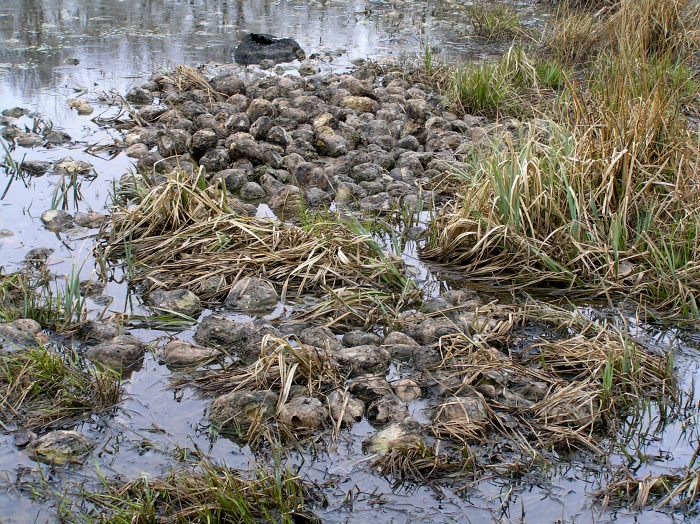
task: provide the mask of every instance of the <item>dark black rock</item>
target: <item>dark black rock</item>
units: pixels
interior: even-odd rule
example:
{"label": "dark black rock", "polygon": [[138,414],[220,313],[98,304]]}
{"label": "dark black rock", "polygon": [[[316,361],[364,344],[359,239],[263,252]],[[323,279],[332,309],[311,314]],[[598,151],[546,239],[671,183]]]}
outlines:
{"label": "dark black rock", "polygon": [[286,62],[290,62],[296,59],[302,59],[306,56],[304,52],[295,40],[288,38],[282,38],[267,34],[252,33],[243,36],[241,42],[234,52],[234,58],[237,63],[244,64],[258,64],[264,60],[271,60],[276,63]]}

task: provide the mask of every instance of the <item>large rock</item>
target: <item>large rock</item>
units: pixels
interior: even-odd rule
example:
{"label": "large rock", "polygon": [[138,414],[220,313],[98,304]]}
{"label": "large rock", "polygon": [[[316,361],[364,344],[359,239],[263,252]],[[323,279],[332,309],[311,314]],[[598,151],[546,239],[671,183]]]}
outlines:
{"label": "large rock", "polygon": [[86,353],[87,357],[91,360],[118,370],[130,370],[136,368],[141,362],[145,353],[145,344],[135,337],[128,335],[119,335],[107,342],[103,342],[88,349]]}
{"label": "large rock", "polygon": [[301,47],[295,40],[288,38],[283,38],[267,34],[255,33],[251,33],[243,36],[240,43],[234,52],[234,58],[237,63],[242,64],[258,64],[264,60],[270,60],[275,63],[290,62],[295,60],[304,58],[305,54]]}
{"label": "large rock", "polygon": [[185,341],[173,340],[166,344],[163,350],[163,362],[170,367],[186,367],[198,365],[216,358],[219,354],[218,350],[196,345]]}
{"label": "large rock", "polygon": [[58,465],[69,463],[79,463],[86,459],[95,447],[95,442],[88,438],[74,431],[57,430],[49,433],[32,442],[27,448],[29,452],[36,459],[40,461]]}
{"label": "large rock", "polygon": [[241,311],[267,311],[275,308],[279,300],[279,296],[273,285],[268,281],[257,278],[249,277],[245,277],[234,284],[227,297],[225,303],[226,308]]}
{"label": "large rock", "polygon": [[317,429],[322,428],[328,415],[326,409],[318,399],[314,398],[301,396],[294,398],[282,407],[279,413],[278,417],[281,422],[291,428],[298,429],[302,428],[307,429]]}
{"label": "large rock", "polygon": [[326,348],[334,352],[342,349],[342,344],[329,328],[322,326],[313,326],[302,331],[300,335],[300,339],[303,344],[320,348]]}
{"label": "large rock", "polygon": [[209,420],[217,428],[223,430],[233,430],[244,429],[255,423],[262,421],[274,416],[278,399],[277,395],[270,391],[235,391],[215,399],[209,411]]}
{"label": "large rock", "polygon": [[179,313],[191,317],[195,317],[201,312],[202,308],[200,300],[193,292],[183,289],[171,291],[156,290],[148,294],[148,302],[151,308],[163,313]]}

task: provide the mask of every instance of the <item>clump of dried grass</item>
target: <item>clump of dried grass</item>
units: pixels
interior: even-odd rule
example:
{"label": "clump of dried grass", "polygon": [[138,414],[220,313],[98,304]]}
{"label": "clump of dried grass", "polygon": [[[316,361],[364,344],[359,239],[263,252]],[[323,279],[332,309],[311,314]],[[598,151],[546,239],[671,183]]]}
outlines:
{"label": "clump of dried grass", "polygon": [[605,510],[611,507],[618,508],[630,508],[636,511],[641,511],[650,506],[659,509],[667,506],[675,510],[681,510],[694,515],[698,514],[698,503],[700,499],[700,469],[693,460],[690,465],[682,471],[672,474],[650,475],[642,479],[632,478],[628,472],[624,475],[628,478],[611,483],[595,494],[595,500]]}
{"label": "clump of dried grass", "polygon": [[[555,447],[600,452],[599,445],[604,437],[614,436],[627,416],[634,413],[637,406],[649,401],[673,403],[676,392],[671,358],[647,352],[633,340],[619,331],[599,326],[579,315],[551,309],[534,307],[511,313],[518,322],[530,322],[534,319],[543,319],[552,324],[556,333],[574,330],[569,336],[554,338],[539,337],[519,351],[509,350],[507,354],[490,349],[488,345],[476,343],[464,336],[444,337],[439,344],[444,360],[430,372],[435,380],[450,384],[450,394],[458,397],[479,395],[485,404],[488,421],[459,418],[446,422],[439,416],[441,405],[429,428],[438,436],[467,444],[482,441],[491,430],[506,436],[532,458],[538,457],[541,451]],[[484,384],[495,384],[493,394],[481,395]],[[459,378],[457,385],[447,378]]]}
{"label": "clump of dried grass", "polygon": [[356,230],[353,223],[341,219],[317,216],[299,226],[266,219],[244,217],[230,204],[225,191],[206,186],[203,177],[175,173],[162,185],[153,187],[137,206],[114,213],[110,230],[103,234],[104,256],[109,259],[128,259],[133,261],[133,283],[149,288],[190,289],[203,299],[222,300],[237,280],[243,276],[264,278],[277,286],[283,300],[291,290],[298,296],[305,291],[327,288],[352,287],[363,289],[401,290],[407,285],[402,273],[403,263],[399,257],[385,252],[369,235]]}
{"label": "clump of dried grass", "polygon": [[122,392],[118,374],[111,369],[82,362],[76,354],[68,353],[62,355],[43,347],[31,348],[0,356],[0,426],[8,430],[7,424],[19,426],[25,429],[45,429],[49,427],[61,427],[90,415],[104,412],[119,403]]}
{"label": "clump of dried grass", "polygon": [[219,395],[239,390],[267,390],[272,389],[280,391],[278,406],[282,407],[286,403],[290,389],[293,384],[306,386],[310,395],[339,386],[343,380],[339,368],[332,366],[328,350],[303,345],[296,339],[293,343],[286,339],[268,335],[262,340],[260,357],[254,364],[241,368],[231,368],[204,370],[179,378],[171,387],[193,385],[203,392]]}

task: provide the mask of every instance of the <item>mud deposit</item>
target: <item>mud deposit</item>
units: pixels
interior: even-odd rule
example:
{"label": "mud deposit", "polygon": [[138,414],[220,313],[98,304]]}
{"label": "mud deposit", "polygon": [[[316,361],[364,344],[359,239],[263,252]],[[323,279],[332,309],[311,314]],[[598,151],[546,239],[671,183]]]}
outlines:
{"label": "mud deposit", "polygon": [[[156,485],[205,461],[204,478],[217,463],[238,479],[255,466],[298,477],[298,492],[284,492],[294,511],[299,493],[304,499],[287,521],[356,522],[690,522],[694,505],[625,507],[608,488],[626,480],[668,475],[669,483],[684,479],[688,467],[697,475],[696,398],[699,333],[639,321],[634,305],[562,301],[562,292],[511,293],[487,286],[454,267],[440,266],[421,258],[433,212],[454,198],[454,186],[444,180],[451,166],[466,169],[471,151],[518,130],[516,123],[449,113],[445,100],[395,66],[431,53],[435,60],[462,60],[499,54],[504,45],[480,40],[452,2],[233,2],[127,1],[106,3],[7,0],[0,5],[0,103],[5,169],[0,181],[0,264],[3,268],[0,386],[0,519],[1,523],[52,522],[72,511],[73,521],[97,520],[104,506],[81,490],[105,493],[104,477],[123,494],[143,493],[144,478]],[[241,33],[271,33],[296,39],[307,54],[305,61],[245,67],[231,63]],[[541,6],[519,1],[510,5],[527,29],[541,29],[550,15]],[[263,480],[239,488],[246,497],[269,488]]]}

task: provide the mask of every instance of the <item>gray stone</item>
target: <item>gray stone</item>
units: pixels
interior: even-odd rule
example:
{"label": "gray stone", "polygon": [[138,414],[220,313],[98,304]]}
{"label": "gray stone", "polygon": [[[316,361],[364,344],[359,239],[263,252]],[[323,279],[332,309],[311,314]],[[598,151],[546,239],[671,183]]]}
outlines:
{"label": "gray stone", "polygon": [[229,167],[231,159],[228,150],[222,147],[217,147],[208,150],[199,161],[200,166],[204,167],[207,173],[214,173],[225,170]]}
{"label": "gray stone", "polygon": [[136,113],[137,117],[147,122],[151,122],[156,120],[168,110],[167,106],[155,105],[146,105],[138,110]]}
{"label": "gray stone", "polygon": [[341,135],[325,132],[318,135],[314,145],[319,154],[335,158],[346,154],[351,148],[351,147],[347,139]]}
{"label": "gray stone", "polygon": [[329,205],[332,201],[332,197],[325,191],[319,188],[311,187],[306,192],[306,203],[311,207],[318,207],[325,206]]}
{"label": "gray stone", "polygon": [[49,132],[45,137],[45,140],[47,144],[59,145],[67,143],[72,140],[71,136],[67,133],[62,131],[56,131],[58,130]]}
{"label": "gray stone", "polygon": [[6,109],[2,111],[2,115],[8,117],[15,118],[19,118],[29,113],[30,112],[28,109],[19,107],[12,108]]}
{"label": "gray stone", "polygon": [[81,296],[89,296],[102,294],[106,286],[106,284],[100,281],[91,279],[87,279],[80,282],[79,287]]}
{"label": "gray stone", "polygon": [[208,348],[190,343],[185,341],[174,340],[167,343],[163,349],[163,362],[170,367],[188,367],[198,365],[205,362],[210,361],[219,355],[219,350]]}
{"label": "gray stone", "polygon": [[303,206],[301,194],[299,188],[291,185],[287,185],[282,187],[270,200],[269,205],[279,216],[289,216],[297,213],[301,210]]}
{"label": "gray stone", "polygon": [[283,337],[280,332],[266,320],[257,319],[252,322],[242,323],[236,322],[219,315],[210,315],[203,318],[198,326],[194,336],[195,341],[204,346],[214,348],[218,348],[235,353],[247,364],[254,362],[258,359],[261,353],[261,344],[264,337],[268,334],[275,337]]}
{"label": "gray stone", "polygon": [[265,192],[263,188],[258,184],[254,182],[247,182],[240,188],[240,197],[244,200],[257,200],[261,199],[265,197]]}
{"label": "gray stone", "polygon": [[80,327],[80,337],[87,341],[97,342],[108,341],[120,335],[125,334],[123,327],[114,320],[113,319],[103,320],[98,320],[90,320]]}
{"label": "gray stone", "polygon": [[381,424],[392,423],[397,423],[402,421],[410,416],[406,406],[396,395],[388,395],[374,401],[368,408],[367,411],[368,420]]}
{"label": "gray stone", "polygon": [[46,262],[54,251],[53,249],[42,247],[31,249],[25,256],[25,260],[29,263],[38,264]]}
{"label": "gray stone", "polygon": [[230,75],[223,75],[215,77],[210,81],[210,84],[214,90],[225,95],[230,97],[238,95],[242,97],[245,92],[245,84],[237,75],[232,74]]}
{"label": "gray stone", "polygon": [[136,143],[131,145],[124,150],[124,153],[127,157],[139,159],[148,154],[149,150],[148,146],[142,143]]}
{"label": "gray stone", "polygon": [[271,61],[277,63],[290,62],[297,59],[303,59],[305,54],[297,42],[290,38],[286,38],[260,33],[252,33],[241,36],[241,41],[234,51],[234,58],[237,63],[242,64],[259,64],[264,61]]}
{"label": "gray stone", "polygon": [[17,145],[21,147],[30,148],[40,145],[44,143],[44,138],[37,134],[33,133],[24,133],[16,139]]}
{"label": "gray stone", "polygon": [[119,335],[107,342],[100,343],[88,349],[86,353],[87,357],[91,360],[118,370],[130,370],[139,366],[145,353],[145,344],[135,337],[128,335]]}
{"label": "gray stone", "polygon": [[73,221],[76,225],[89,228],[99,228],[104,223],[107,218],[107,216],[101,213],[92,211],[88,213],[77,212],[73,218]]}
{"label": "gray stone", "polygon": [[26,173],[30,175],[39,177],[44,175],[52,166],[51,162],[35,160],[24,160],[20,166],[22,170]]}
{"label": "gray stone", "polygon": [[273,285],[268,281],[252,277],[244,277],[233,285],[225,301],[225,305],[227,309],[242,311],[267,311],[275,308],[279,300],[279,296]]}
{"label": "gray stone", "polygon": [[274,114],[274,108],[271,102],[267,100],[261,99],[252,99],[246,111],[247,116],[248,115],[250,122],[255,122],[259,118],[263,116],[272,117]]}
{"label": "gray stone", "polygon": [[394,394],[393,390],[387,381],[384,379],[383,376],[371,375],[365,375],[354,378],[347,385],[349,391],[358,398],[366,402],[371,402],[385,396]]}
{"label": "gray stone", "polygon": [[125,98],[129,102],[136,104],[142,104],[144,105],[152,103],[154,98],[152,93],[149,91],[140,87],[134,87],[127,93]]}
{"label": "gray stone", "polygon": [[386,213],[392,210],[396,204],[394,200],[387,192],[382,192],[377,194],[368,196],[360,200],[359,204],[361,209],[365,211],[379,213]]}
{"label": "gray stone", "polygon": [[343,337],[342,340],[343,345],[347,347],[351,347],[367,345],[379,346],[381,343],[381,337],[375,334],[357,330],[346,333]]}
{"label": "gray stone", "polygon": [[41,219],[44,224],[45,228],[51,231],[57,232],[71,226],[74,218],[68,212],[57,209],[46,210],[41,216]]}
{"label": "gray stone", "polygon": [[79,463],[85,460],[96,446],[94,441],[74,431],[57,430],[46,434],[29,444],[27,451],[38,461],[59,465],[70,463]]}
{"label": "gray stone", "polygon": [[215,399],[210,408],[208,417],[210,421],[218,430],[242,430],[254,423],[258,423],[274,416],[278,397],[275,393],[268,391],[235,391]]}
{"label": "gray stone", "polygon": [[302,331],[300,335],[300,339],[303,344],[324,349],[328,349],[334,352],[342,349],[342,344],[329,328],[322,326],[313,326]]}
{"label": "gray stone", "polygon": [[152,291],[148,296],[148,303],[150,307],[161,313],[179,313],[191,317],[195,317],[201,312],[202,308],[200,300],[193,292],[185,289],[173,290],[175,291],[158,290]]}
{"label": "gray stone", "polygon": [[200,129],[192,135],[191,144],[192,153],[195,158],[201,158],[208,149],[215,147],[219,139],[217,133],[211,129]]}
{"label": "gray stone", "polygon": [[165,158],[178,155],[183,155],[188,154],[192,145],[192,135],[186,131],[179,129],[171,129],[158,139],[158,152]]}
{"label": "gray stone", "polygon": [[35,344],[38,342],[44,343],[48,342],[48,338],[43,334],[41,326],[38,322],[32,319],[19,319],[9,323],[0,324],[0,341],[4,341],[6,344],[0,344],[0,347],[6,352],[14,347],[22,347],[28,344]]}
{"label": "gray stone", "polygon": [[280,422],[293,429],[319,429],[323,427],[328,415],[327,410],[319,400],[315,398],[301,396],[292,399],[282,407],[278,415]]}

